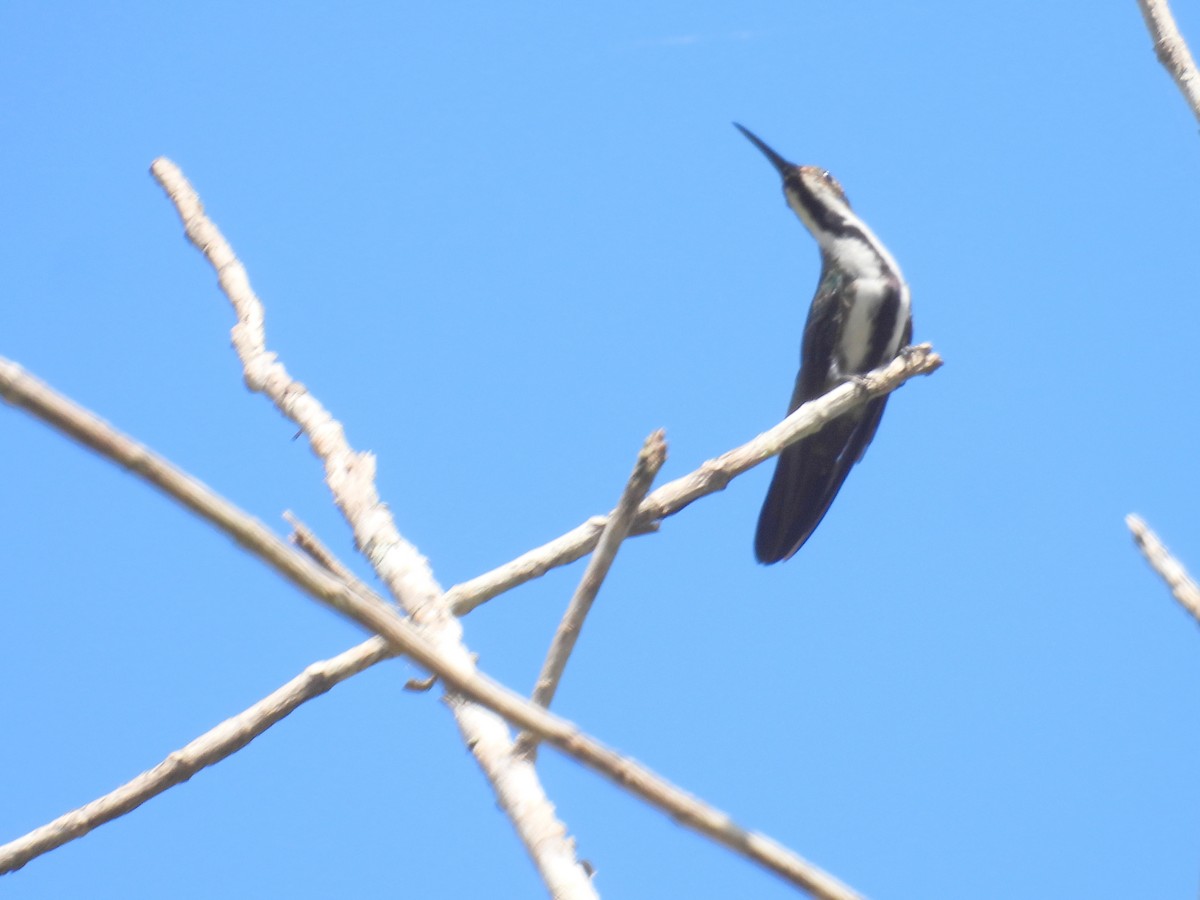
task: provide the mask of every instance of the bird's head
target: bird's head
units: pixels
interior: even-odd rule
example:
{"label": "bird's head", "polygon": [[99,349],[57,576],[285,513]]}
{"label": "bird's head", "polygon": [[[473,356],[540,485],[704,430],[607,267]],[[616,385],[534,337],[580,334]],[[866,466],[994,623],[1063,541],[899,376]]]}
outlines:
{"label": "bird's head", "polygon": [[753,133],[739,124],[733,123],[767,158],[783,178],[783,191],[788,204],[818,241],[824,244],[826,239],[842,235],[850,222],[857,226],[858,220],[851,210],[850,204],[841,185],[827,170],[814,166],[800,166],[787,161]]}

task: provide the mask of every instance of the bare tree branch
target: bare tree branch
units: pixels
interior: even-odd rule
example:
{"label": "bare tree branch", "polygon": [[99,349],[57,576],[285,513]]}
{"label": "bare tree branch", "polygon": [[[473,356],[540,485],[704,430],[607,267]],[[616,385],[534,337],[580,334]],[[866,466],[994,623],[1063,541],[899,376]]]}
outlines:
{"label": "bare tree branch", "polygon": [[1137,0],[1146,24],[1153,39],[1156,54],[1160,62],[1172,76],[1196,118],[1200,121],[1200,77],[1190,51],[1179,30],[1166,0]]}
{"label": "bare tree branch", "polygon": [[[427,561],[400,533],[375,487],[375,458],[370,454],[353,451],[340,424],[300,382],[294,380],[265,342],[265,309],[251,287],[246,270],[215,224],[206,216],[200,198],[178,167],[167,158],[158,158],[150,170],[176,208],[188,237],[217,273],[219,284],[235,311],[237,323],[232,330],[233,345],[241,361],[248,388],[266,395],[281,413],[300,426],[324,467],[332,497],[353,531],[357,545],[392,594],[443,658],[454,660],[464,671],[474,671],[474,658],[462,641],[462,627],[447,603]],[[574,845],[544,791],[530,761],[514,754],[507,726],[494,712],[470,709],[471,703],[449,695],[446,699],[465,742],[491,784],[501,809],[507,814],[553,898],[592,898],[597,896],[587,872],[575,857]]]}
{"label": "bare tree branch", "polygon": [[1133,536],[1136,543],[1149,564],[1164,580],[1175,598],[1196,620],[1200,623],[1200,586],[1191,578],[1183,565],[1169,553],[1158,537],[1140,517],[1134,514],[1129,514],[1125,521]]}
{"label": "bare tree branch", "polygon": [[199,771],[220,761],[242,748],[305,702],[330,690],[334,685],[385,658],[396,655],[394,651],[381,637],[369,640],[373,653],[361,645],[328,660],[311,664],[297,677],[233,718],[228,719],[170,755],[162,762],[113,791],[0,847],[0,874],[19,869],[34,858],[82,836],[94,829],[137,808],[148,800],[189,779]]}
{"label": "bare tree branch", "polygon": [[[798,408],[783,421],[744,444],[702,464],[697,470],[659,487],[642,503],[633,527],[634,533],[668,516],[674,515],[701,497],[723,489],[735,477],[779,453],[785,447],[820,429],[828,422],[872,398],[892,391],[914,376],[933,373],[943,362],[928,343],[911,347],[887,365],[863,376],[858,383],[849,382]],[[584,556],[596,546],[608,518],[597,515],[571,531],[491,571],[451,588],[446,595],[456,613],[462,615],[496,596]]]}
{"label": "bare tree branch", "polygon": [[[595,550],[554,636],[531,698],[534,703],[549,708],[585,620],[622,543],[628,534],[641,503],[666,459],[667,449],[663,430],[657,430],[645,440],[617,506],[605,525]],[[536,755],[536,737],[523,731],[516,740],[517,751],[533,759]]]}
{"label": "bare tree branch", "polygon": [[[447,703],[459,703],[456,692],[494,711],[667,813],[675,820],[740,853],[818,897],[845,900],[858,895],[832,877],[765,836],[740,828],[725,814],[701,802],[634,761],[623,758],[570,723],[533,704],[479,672],[470,660],[465,661],[432,645],[422,631],[376,594],[359,593],[286,543],[258,521],[190,476],[4,359],[0,357],[0,398],[26,411],[139,476],[232,537],[301,590],[383,637],[396,652],[408,654],[417,664],[434,673],[451,689]],[[498,735],[486,723],[480,727],[481,740],[496,740]],[[6,845],[30,859],[23,838]],[[11,870],[10,857],[0,855],[0,872]],[[460,714],[473,716],[478,708],[465,703]],[[512,745],[504,727],[503,741]]]}

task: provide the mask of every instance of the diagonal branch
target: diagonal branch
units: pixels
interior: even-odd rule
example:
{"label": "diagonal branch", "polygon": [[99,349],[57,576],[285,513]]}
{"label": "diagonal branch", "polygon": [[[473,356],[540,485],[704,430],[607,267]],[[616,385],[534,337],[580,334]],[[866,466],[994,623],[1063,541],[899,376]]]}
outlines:
{"label": "diagonal branch", "polygon": [[394,656],[396,651],[381,638],[375,636],[367,644],[347,651],[332,659],[311,664],[298,676],[236,716],[225,721],[167,756],[164,761],[111,792],[36,829],[0,847],[0,874],[17,870],[35,858],[84,835],[94,829],[135,809],[150,799],[189,779],[203,769],[219,762],[242,748],[305,702],[327,692],[339,682],[386,658]]}
{"label": "diagonal branch", "polygon": [[1200,121],[1200,76],[1190,51],[1179,30],[1166,0],[1137,0],[1146,24],[1153,39],[1157,57],[1175,81],[1196,118]]}
{"label": "diagonal branch", "polygon": [[[863,376],[857,383],[849,382],[798,408],[783,421],[744,444],[706,462],[691,473],[659,487],[642,502],[634,529],[646,528],[668,516],[674,515],[701,497],[724,489],[732,479],[770,458],[789,445],[813,433],[832,420],[875,397],[889,393],[913,377],[932,373],[942,365],[942,359],[928,343],[911,347],[887,365]],[[569,532],[497,568],[451,588],[446,595],[455,612],[461,616],[494,597],[542,575],[553,568],[574,562],[595,548],[608,518],[597,515]]]}
{"label": "diagonal branch", "polygon": [[[606,523],[595,550],[554,636],[531,698],[534,703],[549,708],[585,620],[622,543],[628,534],[641,503],[666,459],[667,449],[663,430],[657,430],[647,438],[638,456],[636,463],[616,508]],[[534,758],[536,754],[536,738],[524,731],[516,741],[517,752]]]}
{"label": "diagonal branch", "polygon": [[1177,601],[1195,618],[1200,622],[1200,587],[1190,576],[1182,564],[1172,556],[1157,536],[1139,516],[1131,514],[1126,517],[1126,523],[1132,534],[1136,543],[1149,564],[1163,579]]}
{"label": "diagonal branch", "polygon": [[[208,260],[238,319],[231,334],[249,389],[265,394],[282,413],[302,429],[325,469],[325,479],[334,500],[352,530],[357,544],[399,605],[404,608],[432,648],[466,672],[474,672],[474,659],[463,641],[461,624],[446,602],[427,560],[399,532],[392,516],[376,491],[374,455],[353,451],[340,424],[304,386],[293,378],[266,344],[265,309],[251,287],[246,270],[223,235],[205,213],[198,194],[173,162],[159,157],[150,170],[179,213],[187,237]],[[444,698],[468,747],[493,788],[499,806],[509,818],[552,896],[584,900],[597,896],[586,868],[575,858],[574,845],[542,787],[531,762],[514,754],[508,727],[495,713],[480,708],[448,692]]]}
{"label": "diagonal branch", "polygon": [[[15,364],[0,358],[0,396],[139,476],[221,530],[306,593],[381,636],[395,652],[408,654],[414,662],[437,675],[452,690],[450,704],[457,693],[490,709],[660,809],[679,822],[744,855],[788,881],[818,897],[845,900],[858,896],[831,876],[765,836],[740,828],[724,813],[701,802],[634,761],[623,758],[570,723],[537,706],[479,672],[471,661],[442,651],[428,640],[425,633],[376,594],[356,591],[272,533],[263,524],[179,469],[31,376]],[[9,870],[25,838],[0,848],[0,872]],[[471,717],[479,707],[464,703],[455,711]],[[495,740],[495,733],[484,731],[481,740]]]}

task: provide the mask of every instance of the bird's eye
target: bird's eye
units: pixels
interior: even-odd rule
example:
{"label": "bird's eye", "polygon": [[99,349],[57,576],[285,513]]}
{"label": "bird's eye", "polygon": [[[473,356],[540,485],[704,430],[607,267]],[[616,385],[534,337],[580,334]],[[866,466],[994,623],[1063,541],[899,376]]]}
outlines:
{"label": "bird's eye", "polygon": [[828,170],[820,170],[819,174],[822,181],[837,195],[846,201],[846,198],[844,190],[836,178]]}

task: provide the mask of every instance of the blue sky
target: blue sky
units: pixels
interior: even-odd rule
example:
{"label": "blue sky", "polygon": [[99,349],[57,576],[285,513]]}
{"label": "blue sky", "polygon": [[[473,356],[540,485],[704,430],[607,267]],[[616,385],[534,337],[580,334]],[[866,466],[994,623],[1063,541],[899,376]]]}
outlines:
{"label": "blue sky", "polygon": [[[916,338],[934,343],[947,365],[894,396],[876,440],[813,539],[786,565],[757,567],[750,546],[770,467],[752,472],[621,551],[554,705],[589,731],[875,897],[1193,896],[1200,873],[1197,684],[1200,637],[1135,551],[1121,520],[1136,510],[1194,570],[1200,569],[1195,269],[1200,165],[1197,125],[1154,55],[1135,3],[894,4],[852,3],[350,6],[6,4],[0,11],[0,104],[6,121],[0,350],[273,525],[291,508],[349,561],[354,553],[306,446],[262,398],[247,394],[227,336],[233,315],[146,169],[161,154],[179,163],[242,258],[266,307],[269,344],[379,462],[379,489],[445,587],[498,565],[613,505],[645,434],[664,426],[671,446],[663,482],[762,431],[784,413],[819,262],[812,242],[782,202],[775,173],[729,123],[740,120],[791,159],[829,168],[902,265],[912,288]],[[357,643],[360,632],[294,592],[228,541],[133,479],[13,410],[0,411],[6,626],[1,631],[0,843],[114,788],[319,660]],[[307,705],[232,759],[3,880],[6,897],[540,896],[541,885],[439,702],[398,690],[413,669],[391,661]],[[549,751],[538,763],[548,790],[608,897],[792,897],[781,882],[680,828]],[[579,564],[490,603],[466,620],[466,639],[488,673],[528,691]],[[1200,41],[1200,14],[1180,1],[1180,26]]]}

